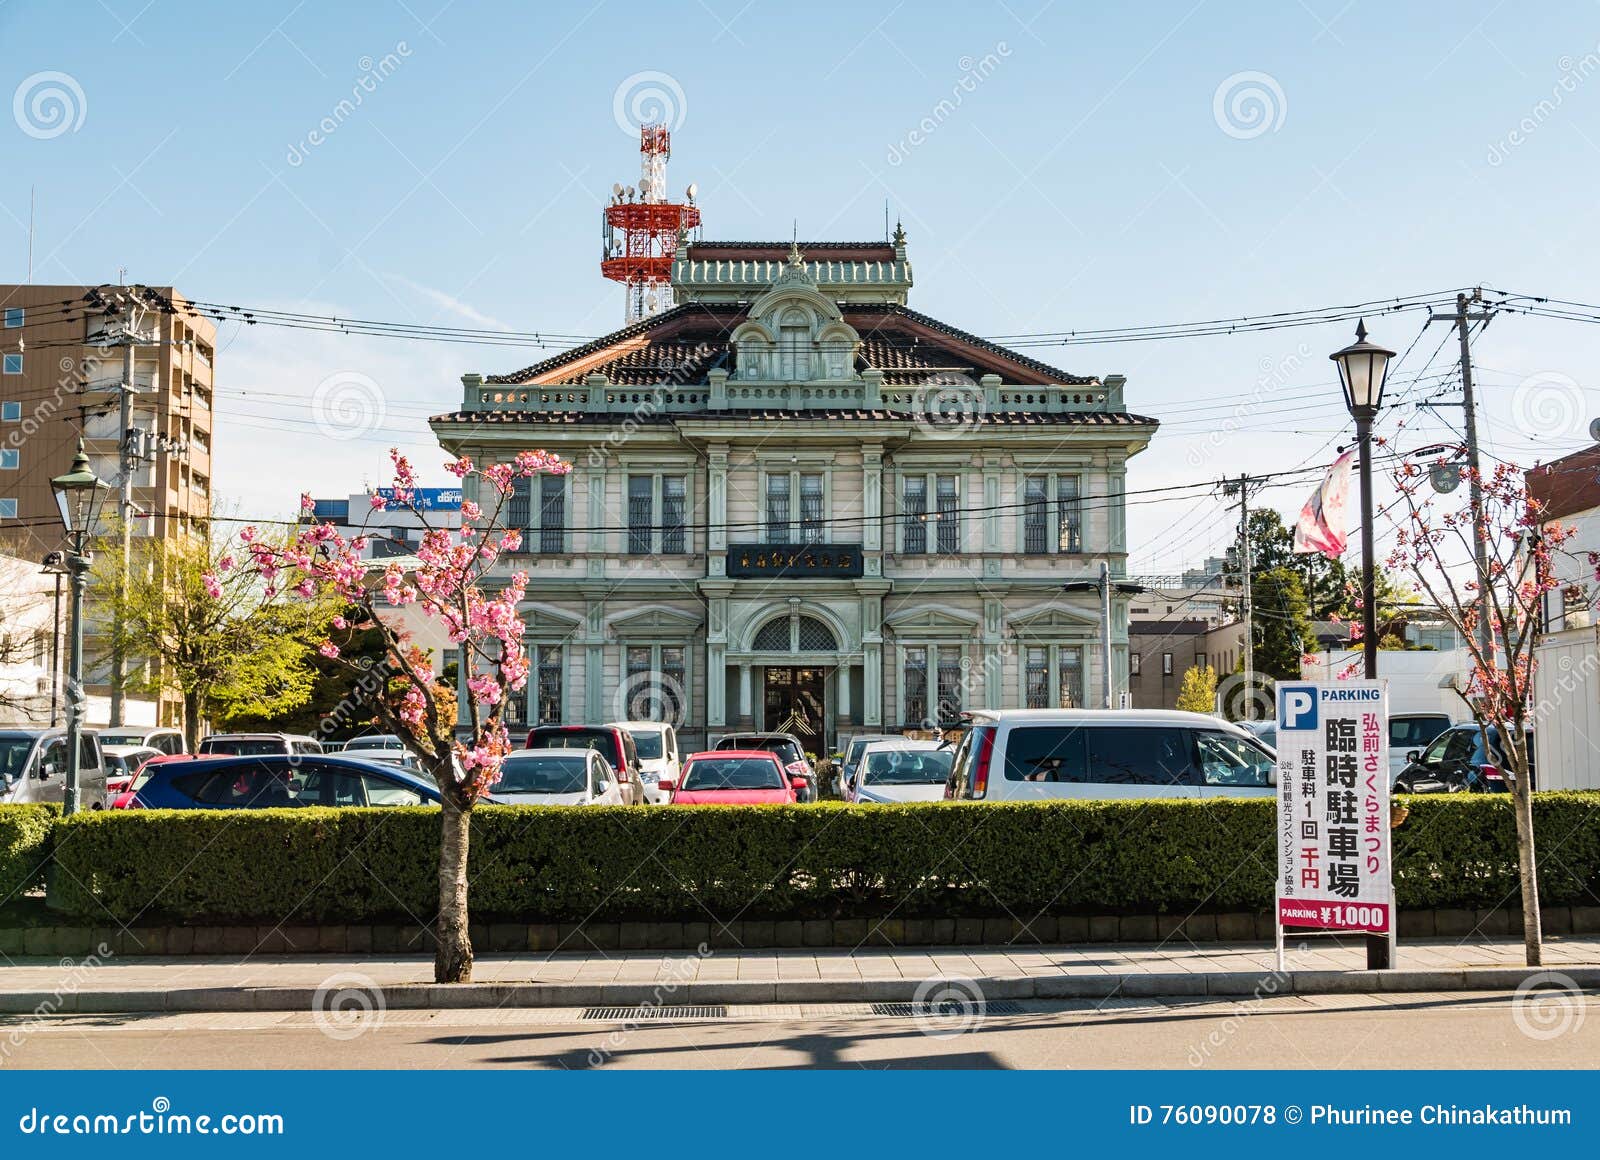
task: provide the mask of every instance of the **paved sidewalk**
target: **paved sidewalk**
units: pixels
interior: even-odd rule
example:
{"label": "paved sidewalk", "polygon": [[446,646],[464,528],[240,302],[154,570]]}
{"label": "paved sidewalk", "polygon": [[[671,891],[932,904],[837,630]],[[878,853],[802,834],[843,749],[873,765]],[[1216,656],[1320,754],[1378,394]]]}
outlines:
{"label": "paved sidewalk", "polygon": [[[0,1013],[279,1010],[309,1009],[342,990],[378,990],[389,1007],[610,1006],[799,1002],[903,1002],[926,998],[933,978],[970,979],[986,999],[1099,998],[1120,995],[1223,995],[1514,988],[1537,972],[1524,967],[1521,942],[1428,940],[1401,944],[1396,970],[1369,973],[1359,942],[1321,937],[1290,941],[1286,974],[1276,974],[1273,948],[1259,944],[1135,944],[1046,948],[960,947],[842,951],[778,950],[643,953],[486,955],[477,959],[473,985],[449,987],[431,985],[431,960],[425,957],[325,956],[210,958],[15,959],[0,969]],[[1580,987],[1600,987],[1600,937],[1566,937],[1547,940],[1544,967]]]}

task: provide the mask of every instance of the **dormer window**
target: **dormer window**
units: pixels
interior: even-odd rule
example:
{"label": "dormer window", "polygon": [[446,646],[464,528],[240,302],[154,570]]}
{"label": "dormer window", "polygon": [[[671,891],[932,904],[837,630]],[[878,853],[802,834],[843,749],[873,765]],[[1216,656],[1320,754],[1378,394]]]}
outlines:
{"label": "dormer window", "polygon": [[785,314],[780,329],[779,339],[780,361],[780,378],[792,381],[810,379],[811,330],[808,321],[800,311],[790,311]]}

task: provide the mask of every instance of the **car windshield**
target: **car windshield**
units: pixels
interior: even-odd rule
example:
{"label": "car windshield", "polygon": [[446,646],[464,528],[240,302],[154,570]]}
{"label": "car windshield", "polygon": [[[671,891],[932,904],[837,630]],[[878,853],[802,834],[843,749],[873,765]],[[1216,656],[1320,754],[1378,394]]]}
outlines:
{"label": "car windshield", "polygon": [[866,755],[862,784],[884,785],[943,784],[949,775],[954,755],[954,749],[939,750],[890,750],[871,752]]}
{"label": "car windshield", "polygon": [[616,737],[607,730],[587,729],[536,729],[530,735],[527,749],[572,749],[597,751],[615,766],[616,762]]}
{"label": "car windshield", "polygon": [[1479,742],[1479,731],[1475,726],[1447,730],[1434,739],[1422,756],[1420,763],[1431,766],[1470,762]]}
{"label": "car windshield", "polygon": [[664,753],[664,736],[661,732],[650,730],[630,731],[638,756],[641,760],[653,760],[661,758]]}
{"label": "car windshield", "polygon": [[35,743],[35,737],[23,735],[0,735],[0,773],[7,779],[16,779],[22,775],[29,755]]}
{"label": "car windshield", "polygon": [[500,778],[490,792],[499,794],[520,793],[568,794],[585,792],[587,759],[582,753],[569,756],[508,756],[502,764]]}
{"label": "car windshield", "polygon": [[209,754],[239,756],[259,756],[284,754],[287,748],[286,743],[279,738],[210,738],[202,742],[200,751]]}
{"label": "car windshield", "polygon": [[1420,749],[1430,744],[1449,726],[1449,719],[1442,715],[1417,716],[1392,718],[1389,723],[1389,745],[1395,748]]}
{"label": "car windshield", "polygon": [[754,758],[704,758],[690,761],[679,789],[687,791],[780,789],[785,786],[778,766],[769,760]]}
{"label": "car windshield", "polygon": [[100,739],[103,746],[110,745],[140,745],[144,743],[145,731],[114,731],[100,730]]}

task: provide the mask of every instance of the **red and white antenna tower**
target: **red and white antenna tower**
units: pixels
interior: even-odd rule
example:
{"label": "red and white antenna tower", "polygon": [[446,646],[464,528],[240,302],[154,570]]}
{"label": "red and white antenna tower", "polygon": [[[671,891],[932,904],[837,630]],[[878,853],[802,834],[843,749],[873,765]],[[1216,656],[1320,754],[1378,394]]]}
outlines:
{"label": "red and white antenna tower", "polygon": [[670,277],[671,265],[680,234],[700,226],[700,211],[695,207],[696,185],[689,184],[683,203],[668,201],[665,164],[670,156],[670,132],[664,124],[641,125],[641,176],[637,188],[614,184],[612,199],[603,212],[602,274],[608,279],[622,283],[626,291],[625,320],[631,322],[670,308],[673,304]]}

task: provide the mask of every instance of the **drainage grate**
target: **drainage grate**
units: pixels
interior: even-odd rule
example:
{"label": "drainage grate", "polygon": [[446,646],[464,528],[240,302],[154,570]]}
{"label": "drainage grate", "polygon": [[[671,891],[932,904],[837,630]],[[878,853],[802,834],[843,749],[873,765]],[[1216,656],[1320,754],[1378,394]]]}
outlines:
{"label": "drainage grate", "polygon": [[995,1015],[1019,1015],[1025,1013],[1016,1001],[1009,1000],[994,1000],[981,1005],[893,1002],[879,1002],[871,1004],[872,1015],[893,1017],[964,1018],[974,1015],[982,1016]]}
{"label": "drainage grate", "polygon": [[591,1007],[583,1009],[580,1016],[581,1020],[629,1021],[691,1019],[718,1019],[727,1017],[727,1007],[722,1005],[676,1006],[655,1006],[643,1005],[632,1007]]}

